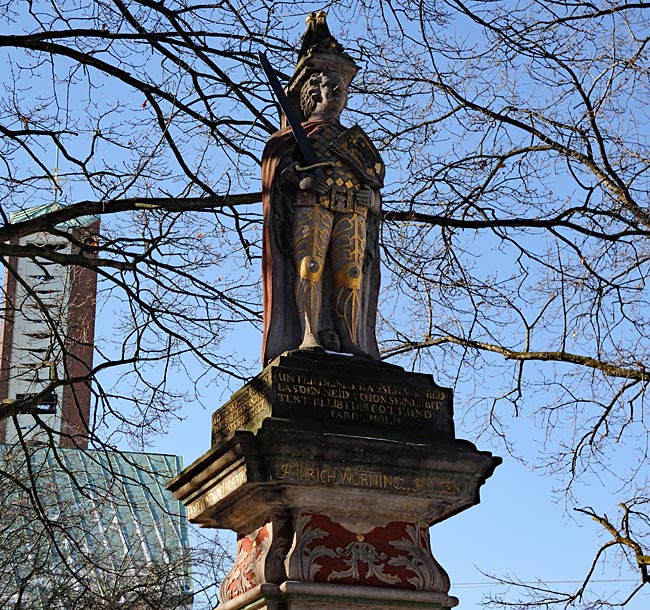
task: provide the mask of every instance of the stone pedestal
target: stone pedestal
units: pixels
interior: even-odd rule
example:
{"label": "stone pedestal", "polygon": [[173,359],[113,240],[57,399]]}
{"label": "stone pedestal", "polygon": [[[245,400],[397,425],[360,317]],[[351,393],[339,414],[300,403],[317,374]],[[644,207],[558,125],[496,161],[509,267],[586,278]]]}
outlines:
{"label": "stone pedestal", "polygon": [[212,448],[171,482],[168,487],[186,506],[189,520],[202,526],[233,529],[238,535],[236,563],[220,588],[221,609],[246,609],[292,610],[369,608],[387,610],[400,608],[449,609],[459,602],[447,594],[450,587],[448,576],[431,554],[428,527],[479,502],[479,488],[502,460],[454,437],[451,390],[437,386],[429,375],[408,373],[393,365],[325,353],[293,352],[278,358],[213,415]]}

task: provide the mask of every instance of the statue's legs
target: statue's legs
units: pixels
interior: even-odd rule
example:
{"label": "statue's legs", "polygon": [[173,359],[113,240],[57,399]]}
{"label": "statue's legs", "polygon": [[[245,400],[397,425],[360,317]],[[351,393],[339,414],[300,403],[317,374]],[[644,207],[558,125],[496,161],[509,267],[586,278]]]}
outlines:
{"label": "statue's legs", "polygon": [[366,243],[366,220],[364,215],[357,213],[340,213],[335,216],[329,252],[329,256],[334,287],[334,309],[336,322],[341,344],[341,351],[358,354],[363,353],[358,344],[359,319],[361,310],[361,286],[363,270],[363,262]]}
{"label": "statue's legs", "polygon": [[303,331],[303,339],[300,349],[307,349],[321,346],[318,340],[319,323],[322,295],[322,279],[328,245],[332,233],[333,219],[334,215],[325,208],[316,206],[312,207],[298,206],[295,210],[294,222],[292,229],[292,241],[294,258],[297,272],[296,293],[296,304]]}

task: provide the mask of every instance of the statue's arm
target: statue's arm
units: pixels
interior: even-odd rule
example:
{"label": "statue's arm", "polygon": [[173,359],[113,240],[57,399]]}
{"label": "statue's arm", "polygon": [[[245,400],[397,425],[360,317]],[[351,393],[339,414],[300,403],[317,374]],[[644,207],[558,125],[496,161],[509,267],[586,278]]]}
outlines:
{"label": "statue's arm", "polygon": [[373,192],[373,200],[370,208],[371,212],[378,216],[381,214],[381,209],[382,201],[381,192],[379,189],[375,189],[371,192]]}
{"label": "statue's arm", "polygon": [[285,167],[281,170],[280,179],[287,185],[294,189],[307,192],[325,192],[326,188],[323,171],[319,167],[306,171],[301,168],[300,163],[294,160],[290,160]]}
{"label": "statue's arm", "polygon": [[370,212],[376,215],[379,215],[381,211],[381,193],[378,189],[374,189],[368,186],[363,186],[357,194],[357,202],[361,205],[368,208]]}

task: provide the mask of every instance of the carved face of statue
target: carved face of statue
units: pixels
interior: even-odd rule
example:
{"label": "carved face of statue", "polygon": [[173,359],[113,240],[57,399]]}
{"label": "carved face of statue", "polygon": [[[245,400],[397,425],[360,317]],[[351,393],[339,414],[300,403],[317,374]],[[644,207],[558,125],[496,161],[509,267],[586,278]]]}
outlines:
{"label": "carved face of statue", "polygon": [[342,78],[337,73],[317,73],[311,75],[303,87],[301,94],[301,106],[304,116],[308,119],[318,119],[337,120],[346,104],[348,97],[348,89]]}

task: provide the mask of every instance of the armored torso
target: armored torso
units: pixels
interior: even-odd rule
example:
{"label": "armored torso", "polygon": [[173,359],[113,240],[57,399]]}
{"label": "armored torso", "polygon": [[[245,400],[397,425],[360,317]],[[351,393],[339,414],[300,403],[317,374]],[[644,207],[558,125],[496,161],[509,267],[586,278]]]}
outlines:
{"label": "armored torso", "polygon": [[360,209],[356,204],[356,194],[365,186],[378,189],[383,185],[384,167],[378,152],[361,128],[357,126],[348,129],[339,124],[327,123],[311,133],[309,139],[319,160],[333,164],[321,168],[328,188],[326,193],[319,193],[308,202],[306,198],[298,205],[317,205],[328,208],[335,212],[353,212],[366,213],[366,209]]}
{"label": "armored torso", "polygon": [[[349,166],[333,148],[332,144],[346,129],[339,124],[329,124],[317,131],[309,137],[318,158],[325,162],[331,162],[335,164],[324,167],[323,171],[328,188],[328,194],[318,194],[318,206],[330,207],[332,202],[344,195],[347,199],[348,193],[355,194],[362,188],[361,180],[353,173]],[[340,204],[340,208],[347,207]]]}

